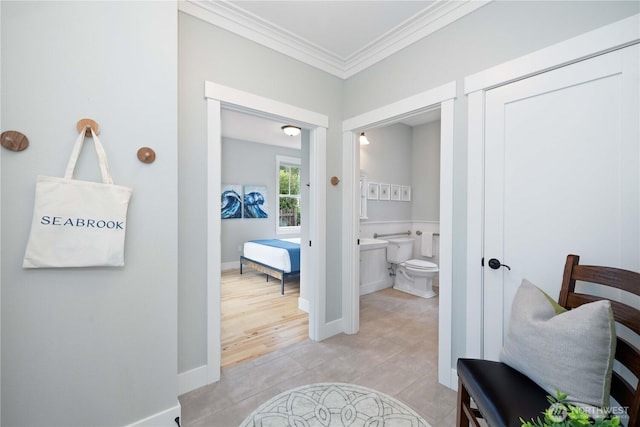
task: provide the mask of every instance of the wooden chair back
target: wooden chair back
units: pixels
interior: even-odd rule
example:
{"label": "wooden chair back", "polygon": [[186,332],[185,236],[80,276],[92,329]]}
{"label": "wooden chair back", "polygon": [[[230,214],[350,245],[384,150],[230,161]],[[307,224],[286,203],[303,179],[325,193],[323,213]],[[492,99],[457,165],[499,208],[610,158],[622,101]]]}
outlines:
{"label": "wooden chair back", "polygon": [[[640,310],[621,301],[610,297],[605,297],[576,292],[576,281],[586,282],[620,290],[640,296],[640,273],[610,267],[579,265],[579,255],[568,255],[565,267],[559,301],[560,305],[569,309],[574,308],[586,303],[604,299],[610,300],[616,323],[623,325],[636,335],[634,341],[640,344]],[[611,388],[611,396],[626,410],[629,417],[628,426],[633,427],[640,426],[640,386],[637,381],[640,377],[640,349],[625,338],[620,337],[620,331],[618,331],[615,359],[636,377],[629,382],[621,375],[619,367],[614,364],[614,369]],[[638,307],[638,299],[634,304]]]}

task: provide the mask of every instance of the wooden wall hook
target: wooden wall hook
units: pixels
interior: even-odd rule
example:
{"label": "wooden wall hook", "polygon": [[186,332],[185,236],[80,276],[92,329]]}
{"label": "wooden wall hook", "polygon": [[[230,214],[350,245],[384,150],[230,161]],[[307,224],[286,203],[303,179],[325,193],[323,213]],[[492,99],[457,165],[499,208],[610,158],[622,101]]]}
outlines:
{"label": "wooden wall hook", "polygon": [[85,131],[85,136],[91,136],[91,133],[90,129],[93,129],[94,133],[97,135],[100,133],[99,126],[97,122],[91,119],[83,118],[78,121],[76,126],[78,133]]}
{"label": "wooden wall hook", "polygon": [[137,155],[138,158],[141,162],[149,164],[154,162],[156,157],[154,150],[148,147],[142,147],[138,150]]}
{"label": "wooden wall hook", "polygon": [[17,131],[9,130],[1,133],[0,136],[0,144],[5,148],[12,151],[16,151],[16,152],[25,150],[29,144],[29,140],[25,135]]}

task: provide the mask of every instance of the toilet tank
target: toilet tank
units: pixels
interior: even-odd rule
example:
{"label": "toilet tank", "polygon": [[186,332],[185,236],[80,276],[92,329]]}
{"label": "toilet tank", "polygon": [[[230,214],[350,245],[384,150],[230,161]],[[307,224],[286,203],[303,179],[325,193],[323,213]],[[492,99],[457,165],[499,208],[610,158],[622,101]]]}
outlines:
{"label": "toilet tank", "polygon": [[408,260],[412,258],[413,252],[413,238],[398,238],[394,239],[388,239],[387,252],[387,261],[391,263],[397,264]]}

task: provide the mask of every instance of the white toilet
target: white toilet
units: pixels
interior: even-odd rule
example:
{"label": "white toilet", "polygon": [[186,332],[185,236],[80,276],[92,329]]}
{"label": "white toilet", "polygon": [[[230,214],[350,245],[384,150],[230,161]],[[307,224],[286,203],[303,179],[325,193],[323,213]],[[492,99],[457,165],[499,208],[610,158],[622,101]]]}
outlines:
{"label": "white toilet", "polygon": [[437,264],[425,260],[415,259],[411,259],[413,252],[413,238],[399,238],[397,239],[388,239],[387,254],[387,261],[393,265],[395,269],[394,285],[393,288],[410,294],[425,298],[430,298],[437,295],[432,288],[432,281],[439,270]]}

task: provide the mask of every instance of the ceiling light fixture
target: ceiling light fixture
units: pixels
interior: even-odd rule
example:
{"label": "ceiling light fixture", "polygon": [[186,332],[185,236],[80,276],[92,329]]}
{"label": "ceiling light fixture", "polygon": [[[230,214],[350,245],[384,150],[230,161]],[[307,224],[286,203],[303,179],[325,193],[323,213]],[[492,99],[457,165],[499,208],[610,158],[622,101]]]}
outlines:
{"label": "ceiling light fixture", "polygon": [[301,128],[291,125],[286,125],[281,127],[281,128],[286,135],[291,136],[296,136],[300,134],[301,130]]}
{"label": "ceiling light fixture", "polygon": [[370,144],[370,143],[364,132],[362,132],[359,137],[359,141],[360,145],[366,145]]}

